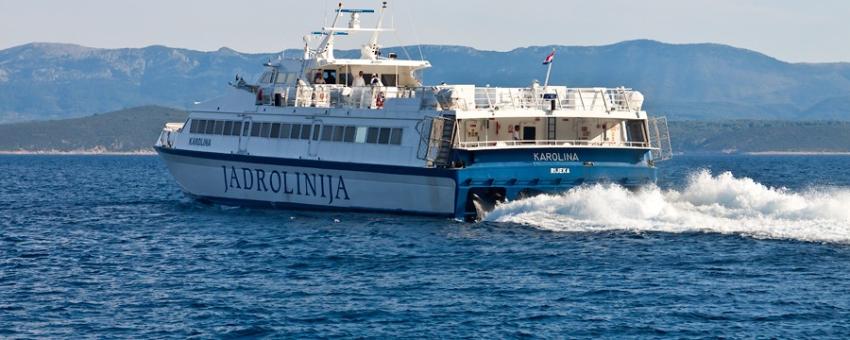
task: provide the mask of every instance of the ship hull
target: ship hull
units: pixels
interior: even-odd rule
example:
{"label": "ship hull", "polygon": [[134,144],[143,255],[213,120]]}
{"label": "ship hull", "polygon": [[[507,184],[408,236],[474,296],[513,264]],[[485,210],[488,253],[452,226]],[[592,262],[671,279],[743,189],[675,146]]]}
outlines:
{"label": "ship hull", "polygon": [[187,195],[200,200],[227,205],[273,208],[397,213],[454,217],[465,220],[473,220],[481,217],[480,205],[491,208],[498,202],[515,200],[542,193],[559,193],[581,185],[596,183],[613,183],[632,188],[656,182],[656,169],[646,164],[647,152],[643,150],[595,150],[545,149],[478,152],[459,156],[469,159],[471,165],[456,169],[426,168],[347,163],[305,159],[292,159],[195,151],[156,147],[170,172]]}
{"label": "ship hull", "polygon": [[197,199],[229,205],[243,205],[276,208],[348,211],[368,211],[448,216],[454,216],[456,186],[453,171],[437,169],[422,169],[407,167],[357,164],[301,159],[290,159],[157,148],[158,152],[165,162],[171,174],[186,194]]}

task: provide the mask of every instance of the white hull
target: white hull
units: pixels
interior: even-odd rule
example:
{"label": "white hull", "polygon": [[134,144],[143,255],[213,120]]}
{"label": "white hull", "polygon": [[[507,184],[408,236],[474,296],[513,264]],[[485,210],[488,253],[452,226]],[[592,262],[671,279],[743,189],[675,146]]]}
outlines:
{"label": "white hull", "polygon": [[[453,215],[455,206],[455,180],[450,178],[368,171],[369,165],[358,165],[356,169],[346,170],[327,167],[297,166],[298,160],[287,160],[289,164],[270,164],[252,161],[250,156],[217,155],[209,153],[213,158],[180,155],[159,150],[170,172],[185,192],[192,196],[213,201],[238,204],[267,205],[271,207],[343,210],[386,211],[442,215]],[[231,161],[225,158],[239,158]]]}

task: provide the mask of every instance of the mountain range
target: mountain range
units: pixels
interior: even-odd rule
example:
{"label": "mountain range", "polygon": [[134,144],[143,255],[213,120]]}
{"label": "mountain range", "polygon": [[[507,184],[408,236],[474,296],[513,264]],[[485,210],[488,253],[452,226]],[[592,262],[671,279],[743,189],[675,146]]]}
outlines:
{"label": "mountain range", "polygon": [[[426,85],[443,82],[498,86],[527,86],[535,79],[541,80],[546,75],[542,60],[553,49],[557,50],[550,82],[575,87],[603,86],[607,87],[624,86],[642,91],[647,99],[645,108],[654,114],[664,115],[675,120],[765,119],[796,120],[850,120],[850,63],[787,63],[754,51],[716,44],[670,44],[647,40],[635,40],[602,46],[543,46],[519,48],[507,52],[477,50],[469,47],[432,45],[383,48],[384,53],[396,52],[400,57],[418,59],[423,56],[434,65],[423,75]],[[278,57],[280,53],[254,54],[239,52],[226,48],[208,52],[158,46],[141,48],[103,49],[56,43],[32,43],[0,50],[0,122],[65,118],[150,104],[182,108],[193,102],[213,98],[223,93],[229,81],[238,73],[251,80],[262,71],[262,63]],[[336,56],[353,56],[359,51],[339,51]],[[287,50],[286,54],[299,55],[299,50]]]}

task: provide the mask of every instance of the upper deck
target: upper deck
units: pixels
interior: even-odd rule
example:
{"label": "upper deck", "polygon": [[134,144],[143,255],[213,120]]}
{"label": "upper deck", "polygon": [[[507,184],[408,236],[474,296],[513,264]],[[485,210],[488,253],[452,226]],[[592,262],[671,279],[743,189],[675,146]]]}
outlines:
{"label": "upper deck", "polygon": [[[427,60],[402,60],[394,53],[382,51],[378,41],[380,33],[387,31],[382,25],[385,2],[375,28],[364,28],[360,23],[360,14],[375,11],[338,8],[332,25],[305,38],[304,56],[299,59],[280,59],[266,64],[267,69],[253,85],[238,76],[231,85],[240,90],[238,95],[202,103],[194,109],[193,119],[235,124],[269,126],[269,137],[258,131],[258,135],[230,134],[239,137],[257,137],[248,151],[238,144],[234,152],[255,152],[280,155],[283,145],[291,146],[300,142],[275,135],[274,125],[287,126],[309,119],[312,131],[325,131],[325,126],[350,128],[355,131],[374,129],[399,129],[406,136],[417,136],[397,146],[410,148],[399,154],[399,164],[416,164],[410,153],[447,152],[451,150],[479,150],[535,148],[594,148],[657,149],[651,136],[655,135],[643,107],[643,94],[628,88],[579,88],[533,83],[527,87],[499,87],[443,84],[434,86],[423,86],[420,72],[432,66]],[[362,46],[360,58],[335,58],[334,49],[336,39],[359,33],[371,33],[371,39]],[[315,139],[324,135],[313,135],[313,141],[307,142],[310,155],[348,161],[351,154],[371,148],[358,143],[317,151]],[[300,147],[286,147],[289,156],[300,157]],[[386,150],[376,150],[375,161],[386,161]],[[352,18],[347,26],[339,26],[338,20],[349,13]],[[443,161],[432,159],[429,164],[448,164],[450,160],[443,154]],[[322,38],[318,45],[310,47],[315,38]],[[261,149],[266,144],[271,145],[267,151]],[[234,112],[238,117],[227,117]]]}

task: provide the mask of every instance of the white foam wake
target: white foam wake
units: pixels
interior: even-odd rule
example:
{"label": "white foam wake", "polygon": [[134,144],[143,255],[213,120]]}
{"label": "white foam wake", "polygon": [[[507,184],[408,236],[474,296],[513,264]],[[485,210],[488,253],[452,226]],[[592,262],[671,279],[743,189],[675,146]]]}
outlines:
{"label": "white foam wake", "polygon": [[850,189],[817,189],[795,192],[782,188],[771,188],[747,178],[735,178],[729,171],[714,177],[707,169],[692,174],[683,190],[662,190],[652,185],[634,192],[614,184],[602,184],[579,187],[559,195],[543,195],[499,205],[485,217],[488,221],[521,223],[555,231],[586,231],[619,230],[678,232],[692,232],[696,231],[746,235],[761,238],[794,239],[808,241],[850,243]]}

